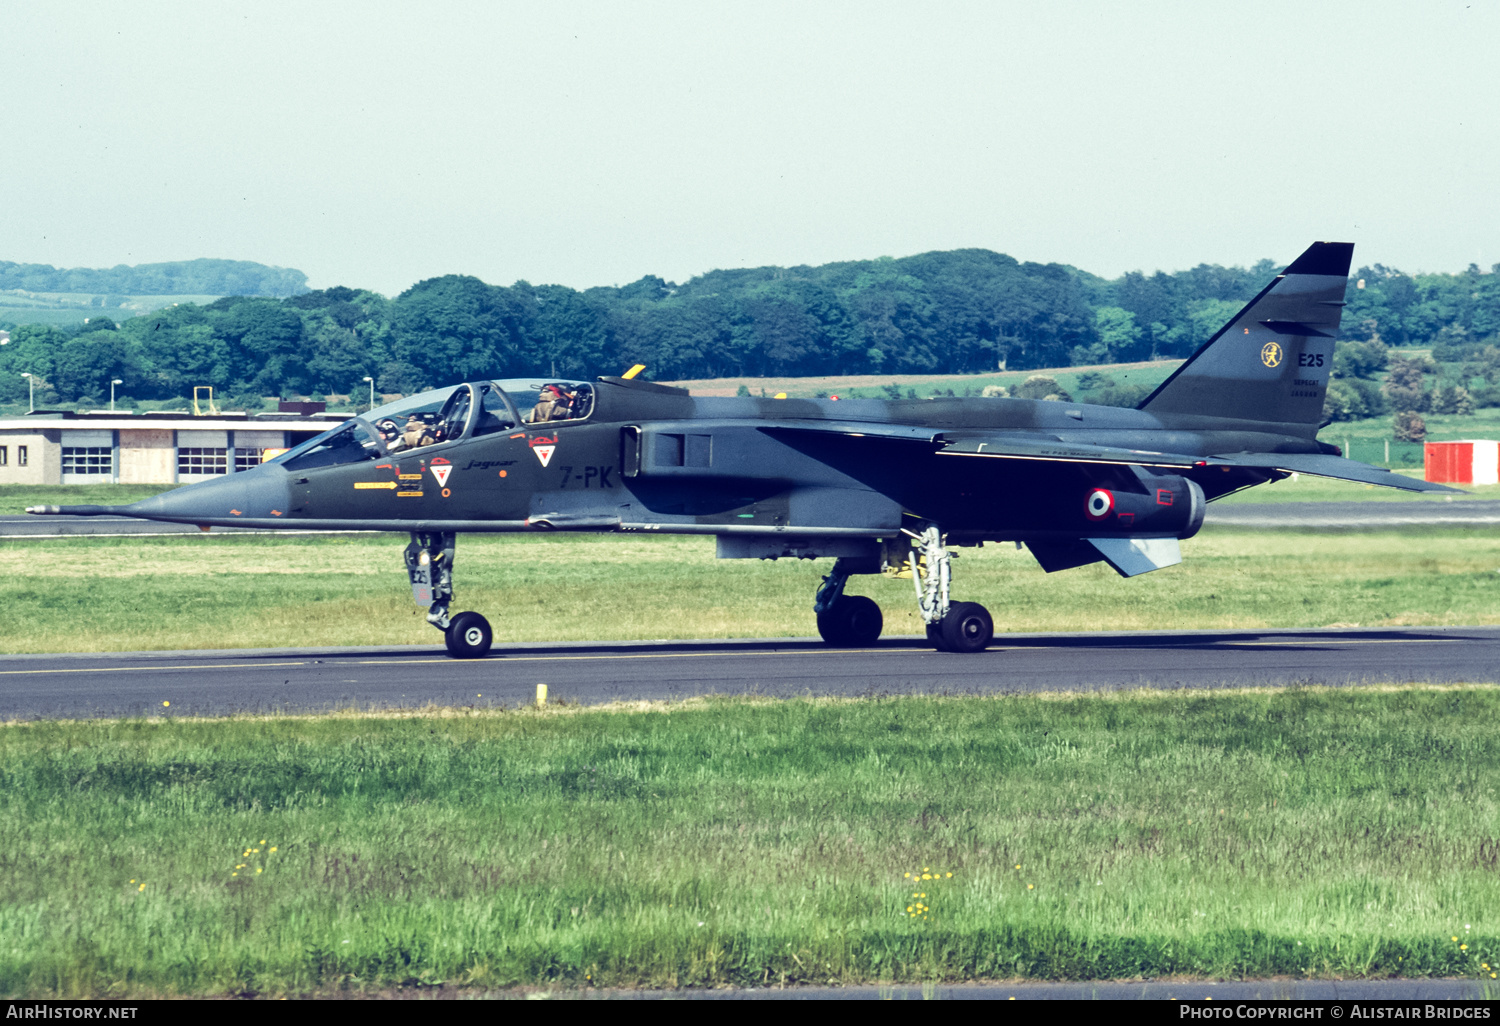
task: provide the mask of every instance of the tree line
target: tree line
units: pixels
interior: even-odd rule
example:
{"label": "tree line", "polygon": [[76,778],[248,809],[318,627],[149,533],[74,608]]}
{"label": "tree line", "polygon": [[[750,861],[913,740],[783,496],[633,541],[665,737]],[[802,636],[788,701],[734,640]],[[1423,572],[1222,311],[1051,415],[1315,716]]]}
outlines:
{"label": "tree line", "polygon": [[[421,281],[395,298],[343,286],[277,297],[232,295],[204,305],[186,303],[116,323],[99,319],[71,328],[19,325],[0,352],[0,401],[25,400],[24,370],[37,375],[52,403],[92,403],[108,397],[110,380],[121,379],[120,395],[149,401],[187,396],[194,385],[212,385],[230,404],[259,409],[262,396],[365,394],[367,375],[383,393],[406,393],[468,378],[533,376],[586,378],[642,363],[657,380],[713,377],[961,373],[1114,363],[1189,355],[1280,270],[1268,259],[1246,268],[1203,264],[1180,273],[1127,273],[1110,281],[1067,265],[1024,263],[990,250],[968,249],[825,265],[712,271],[679,285],[650,275],[628,285],[577,290],[560,285],[490,285],[472,276],[450,275]],[[1500,331],[1500,270],[1410,276],[1378,265],[1359,269],[1349,290],[1341,361],[1330,397],[1330,420],[1373,415],[1392,409],[1381,385],[1388,346],[1429,345],[1476,373],[1450,385],[1464,388],[1471,404],[1500,404],[1500,361],[1487,365],[1483,353]]]}
{"label": "tree line", "polygon": [[156,263],[100,269],[77,268],[61,269],[45,264],[28,264],[0,261],[0,290],[18,290],[43,293],[88,293],[119,296],[156,295],[230,295],[288,297],[308,291],[306,275],[297,270],[273,267],[250,261],[202,258],[194,260]]}

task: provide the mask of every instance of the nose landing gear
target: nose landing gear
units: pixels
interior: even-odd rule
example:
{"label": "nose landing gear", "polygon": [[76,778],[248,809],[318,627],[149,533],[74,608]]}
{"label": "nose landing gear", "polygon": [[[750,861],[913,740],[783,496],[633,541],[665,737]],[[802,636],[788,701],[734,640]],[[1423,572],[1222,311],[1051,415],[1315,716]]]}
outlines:
{"label": "nose landing gear", "polygon": [[415,603],[428,608],[427,621],[444,632],[447,650],[454,658],[480,658],[487,654],[492,644],[492,630],[487,620],[478,613],[466,611],[450,618],[448,611],[452,598],[452,574],[456,537],[452,532],[429,533],[413,532],[404,556]]}

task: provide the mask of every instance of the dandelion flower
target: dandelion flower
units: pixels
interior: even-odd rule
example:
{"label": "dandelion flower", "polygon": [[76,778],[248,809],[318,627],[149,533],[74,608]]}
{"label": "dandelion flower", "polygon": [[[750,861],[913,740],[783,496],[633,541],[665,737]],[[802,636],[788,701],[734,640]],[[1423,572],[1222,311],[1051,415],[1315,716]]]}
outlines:
{"label": "dandelion flower", "polygon": [[266,839],[262,839],[259,843],[263,845],[266,843]]}
{"label": "dandelion flower", "polygon": [[1468,946],[1467,944],[1461,944],[1460,946],[1460,950],[1465,951],[1467,950]]}
{"label": "dandelion flower", "polygon": [[953,875],[953,873],[949,871],[946,875],[947,878],[951,878]]}
{"label": "dandelion flower", "polygon": [[1017,864],[1015,867],[1016,870],[1020,870],[1022,868],[1020,864]]}
{"label": "dandelion flower", "polygon": [[908,913],[913,911],[913,906],[908,906],[907,909]]}
{"label": "dandelion flower", "polygon": [[143,883],[141,883],[138,888],[138,891],[144,891],[146,885]]}
{"label": "dandelion flower", "polygon": [[163,701],[162,705],[164,706],[162,707],[169,707],[171,702],[167,701]]}
{"label": "dandelion flower", "polygon": [[132,878],[129,882],[133,884],[137,882],[136,879]]}
{"label": "dandelion flower", "polygon": [[239,873],[235,872],[232,872],[231,875],[233,877],[237,877]]}
{"label": "dandelion flower", "polygon": [[1458,936],[1454,936],[1450,939],[1454,942],[1458,942]]}
{"label": "dandelion flower", "polygon": [[1034,889],[1034,885],[1028,884],[1028,890],[1033,889]]}
{"label": "dandelion flower", "polygon": [[931,875],[927,873],[923,873],[921,878],[924,880],[932,879]]}
{"label": "dandelion flower", "polygon": [[903,874],[904,878],[910,878],[912,874],[908,872]]}
{"label": "dandelion flower", "polygon": [[276,852],[278,850],[277,846],[273,846],[268,850],[272,853]]}
{"label": "dandelion flower", "polygon": [[263,869],[259,867],[256,868],[256,873],[258,874],[263,872]]}

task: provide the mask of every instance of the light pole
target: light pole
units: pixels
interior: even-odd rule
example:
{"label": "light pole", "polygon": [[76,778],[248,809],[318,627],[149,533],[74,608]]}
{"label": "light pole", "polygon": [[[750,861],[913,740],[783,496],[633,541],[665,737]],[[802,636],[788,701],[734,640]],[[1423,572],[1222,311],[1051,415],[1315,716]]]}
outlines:
{"label": "light pole", "polygon": [[22,372],[21,376],[25,377],[28,381],[28,412],[34,412],[34,378],[32,373],[26,372]]}
{"label": "light pole", "polygon": [[368,383],[369,383],[370,395],[370,409],[374,409],[374,384],[372,376],[366,376],[362,379]]}
{"label": "light pole", "polygon": [[123,383],[123,379],[112,379],[111,386],[110,411],[114,413],[115,407],[115,386]]}

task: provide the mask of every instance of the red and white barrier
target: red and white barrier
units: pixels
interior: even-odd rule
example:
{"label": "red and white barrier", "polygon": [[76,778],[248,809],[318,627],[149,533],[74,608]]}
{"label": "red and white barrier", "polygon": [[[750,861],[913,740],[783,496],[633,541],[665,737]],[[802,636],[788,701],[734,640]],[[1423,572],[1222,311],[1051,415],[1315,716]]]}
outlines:
{"label": "red and white barrier", "polygon": [[1424,476],[1426,481],[1440,483],[1482,485],[1500,483],[1500,442],[1489,440],[1463,440],[1442,442],[1428,442],[1424,444]]}

